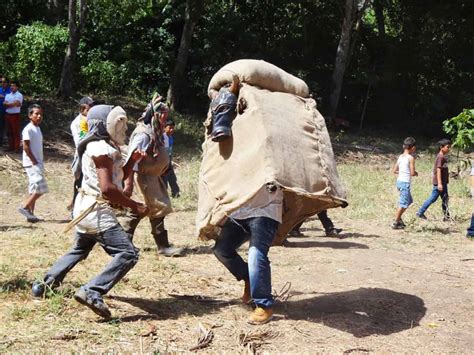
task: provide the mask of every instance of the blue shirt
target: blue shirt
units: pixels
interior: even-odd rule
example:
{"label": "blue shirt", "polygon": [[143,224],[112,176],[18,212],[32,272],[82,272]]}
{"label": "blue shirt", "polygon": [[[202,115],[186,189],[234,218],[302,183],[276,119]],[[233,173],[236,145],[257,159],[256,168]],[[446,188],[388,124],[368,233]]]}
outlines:
{"label": "blue shirt", "polygon": [[0,97],[0,111],[1,113],[5,113],[5,109],[6,109],[3,105],[5,97],[7,94],[11,93],[10,87],[5,88],[7,89],[2,89],[4,88],[0,86],[0,95],[4,97]]}

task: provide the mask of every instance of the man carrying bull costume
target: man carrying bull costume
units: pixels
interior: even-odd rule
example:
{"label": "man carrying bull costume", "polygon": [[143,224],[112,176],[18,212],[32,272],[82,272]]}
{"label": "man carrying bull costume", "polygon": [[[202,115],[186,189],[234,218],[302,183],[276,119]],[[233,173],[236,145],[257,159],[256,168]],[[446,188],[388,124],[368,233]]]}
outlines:
{"label": "man carrying bull costume", "polygon": [[79,289],[74,296],[77,301],[86,306],[102,317],[108,318],[112,315],[102,298],[117,282],[121,280],[136,263],[138,259],[138,252],[130,239],[118,222],[114,208],[130,208],[136,215],[143,216],[149,212],[146,206],[131,199],[122,192],[123,173],[120,146],[125,143],[127,124],[127,117],[125,111],[119,106],[98,105],[93,107],[88,113],[87,119],[89,131],[79,144],[77,149],[80,163],[78,167],[83,173],[82,187],[74,205],[74,219],[69,226],[76,225],[76,233],[74,246],[70,251],[59,259],[46,274],[42,282],[35,282],[32,288],[33,296],[38,297],[43,297],[46,287],[53,287],[59,285],[70,270],[80,261],[85,259],[97,242],[113,258],[102,272]]}
{"label": "man carrying bull costume", "polygon": [[[244,292],[241,300],[247,304],[254,302],[257,308],[249,315],[248,322],[252,324],[265,324],[273,318],[273,308],[274,300],[272,295],[270,262],[268,258],[268,252],[282,219],[283,193],[279,187],[269,184],[258,192],[248,203],[232,213],[224,224],[213,249],[216,256],[238,281],[244,280]],[[239,82],[235,76],[230,88],[223,87],[219,92],[215,92],[211,105],[211,111],[213,119],[212,140],[221,141],[231,136],[231,123],[236,110]],[[236,251],[245,241],[249,241],[248,263]]]}
{"label": "man carrying bull costume", "polygon": [[[169,113],[168,107],[162,101],[161,97],[156,93],[130,137],[129,152],[125,165],[125,176],[126,174],[124,193],[131,197],[133,190],[134,176],[136,172],[136,182],[150,212],[148,216],[150,221],[152,234],[158,249],[158,254],[166,256],[182,256],[184,252],[183,248],[178,248],[171,245],[168,239],[168,232],[164,226],[164,217],[172,211],[171,203],[166,186],[162,177],[168,170],[170,159],[163,142],[163,128]],[[138,214],[128,213],[119,220],[131,238],[141,218]],[[134,157],[140,157],[138,162]]]}

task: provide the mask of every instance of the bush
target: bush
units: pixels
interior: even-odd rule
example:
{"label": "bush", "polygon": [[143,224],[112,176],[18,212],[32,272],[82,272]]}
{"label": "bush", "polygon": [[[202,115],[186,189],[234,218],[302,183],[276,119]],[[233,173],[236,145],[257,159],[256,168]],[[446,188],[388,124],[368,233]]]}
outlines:
{"label": "bush", "polygon": [[22,91],[26,92],[31,95],[47,93],[51,92],[56,89],[60,79],[61,71],[68,39],[68,29],[59,25],[51,26],[38,22],[36,22],[30,25],[20,26],[15,36],[11,37],[7,43],[3,43],[0,47],[0,56],[5,66],[3,70],[10,78],[19,80],[23,87]]}

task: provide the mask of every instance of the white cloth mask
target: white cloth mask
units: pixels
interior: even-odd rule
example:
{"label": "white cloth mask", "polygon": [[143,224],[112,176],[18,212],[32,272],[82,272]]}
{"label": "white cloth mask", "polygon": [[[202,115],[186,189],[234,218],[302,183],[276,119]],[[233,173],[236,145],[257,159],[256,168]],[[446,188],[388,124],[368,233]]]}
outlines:
{"label": "white cloth mask", "polygon": [[126,140],[127,124],[128,119],[125,111],[121,106],[117,106],[107,115],[107,131],[110,137],[113,141],[119,145],[124,145]]}

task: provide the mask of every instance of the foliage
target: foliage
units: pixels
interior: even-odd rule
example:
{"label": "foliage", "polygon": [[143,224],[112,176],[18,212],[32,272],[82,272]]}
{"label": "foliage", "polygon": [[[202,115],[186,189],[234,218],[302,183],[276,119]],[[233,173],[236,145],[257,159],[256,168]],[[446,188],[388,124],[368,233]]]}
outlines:
{"label": "foliage", "polygon": [[5,64],[5,73],[11,77],[20,81],[23,87],[22,91],[29,93],[31,95],[53,91],[59,82],[62,62],[64,58],[64,52],[68,39],[67,29],[59,25],[52,26],[46,25],[40,22],[36,22],[30,25],[21,26],[14,37],[11,37],[7,43],[3,43],[0,49],[0,56]]}
{"label": "foliage", "polygon": [[474,109],[464,109],[460,114],[447,120],[443,121],[443,130],[453,138],[453,146],[457,147],[459,150],[464,151],[470,149],[474,146]]}

